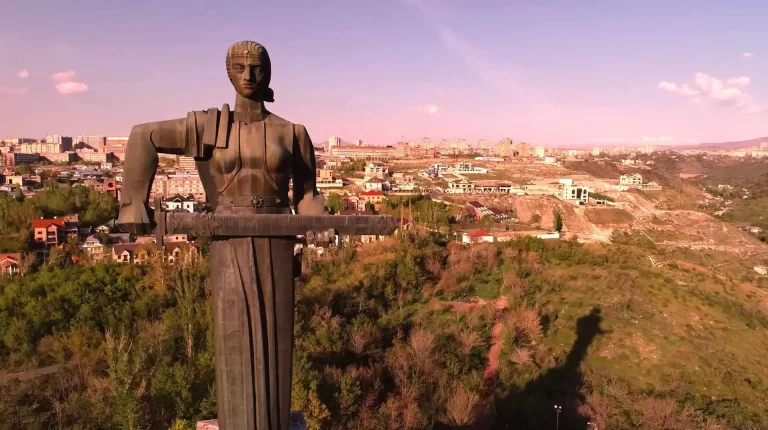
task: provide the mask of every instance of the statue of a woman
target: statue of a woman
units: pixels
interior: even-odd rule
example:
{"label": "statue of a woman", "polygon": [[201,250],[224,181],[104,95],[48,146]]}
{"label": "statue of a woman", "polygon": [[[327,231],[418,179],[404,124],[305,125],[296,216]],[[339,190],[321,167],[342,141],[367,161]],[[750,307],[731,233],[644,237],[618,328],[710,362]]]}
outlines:
{"label": "statue of a woman", "polygon": [[[270,89],[271,65],[267,50],[257,42],[243,41],[230,46],[226,58],[227,73],[237,93],[234,112],[226,104],[221,110],[193,111],[184,118],[133,126],[126,149],[121,206],[117,223],[125,230],[143,234],[150,222],[147,211],[147,200],[158,161],[157,152],[194,156],[210,204],[216,213],[261,213],[290,215],[289,198],[289,180],[293,180],[293,204],[298,214],[322,214],[324,205],[315,185],[315,154],[309,135],[303,126],[289,122],[267,111],[263,102],[274,102],[274,92]],[[291,382],[294,312],[294,253],[295,237],[275,238],[218,238],[211,242],[211,275],[215,339],[216,385],[219,427],[224,429],[286,430],[288,426],[291,403]]]}

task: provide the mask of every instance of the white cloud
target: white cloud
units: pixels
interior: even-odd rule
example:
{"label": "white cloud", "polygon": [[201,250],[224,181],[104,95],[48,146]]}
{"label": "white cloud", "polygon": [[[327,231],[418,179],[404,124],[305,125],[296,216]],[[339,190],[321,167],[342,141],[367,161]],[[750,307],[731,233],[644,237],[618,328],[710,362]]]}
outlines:
{"label": "white cloud", "polygon": [[644,142],[655,143],[669,143],[677,141],[674,138],[666,136],[662,136],[660,137],[643,137],[640,139]]}
{"label": "white cloud", "polygon": [[623,138],[613,138],[597,137],[596,138],[592,138],[589,140],[593,142],[604,143],[621,143],[627,141],[627,139]]}
{"label": "white cloud", "polygon": [[751,81],[749,77],[745,76],[740,76],[742,77],[738,77],[727,79],[726,81],[726,85],[734,87],[739,88],[747,86],[750,82]]}
{"label": "white cloud", "polygon": [[692,89],[687,85],[682,85],[678,86],[677,84],[665,81],[659,82],[658,88],[664,91],[688,96],[689,95],[697,95],[698,92]]}
{"label": "white cloud", "polygon": [[58,83],[56,86],[57,91],[62,94],[68,95],[75,94],[80,94],[84,93],[88,91],[88,87],[86,84],[78,82],[67,81],[67,82]]}
{"label": "white cloud", "polygon": [[437,105],[433,104],[429,104],[425,105],[421,105],[413,106],[408,110],[424,113],[426,113],[430,115],[433,115],[438,112],[439,108]]}
{"label": "white cloud", "polygon": [[0,94],[19,95],[24,95],[28,92],[28,88],[22,88],[4,87],[0,87]]}
{"label": "white cloud", "polygon": [[744,52],[743,55],[744,58],[750,58],[754,57],[754,54],[751,52]]}
{"label": "white cloud", "polygon": [[25,79],[29,77],[29,72],[27,69],[23,69],[17,73],[17,76],[22,79]]}
{"label": "white cloud", "polygon": [[85,83],[72,81],[72,79],[75,75],[74,70],[68,70],[70,71],[56,73],[52,75],[52,79],[56,82],[55,88],[59,93],[67,95],[87,93],[88,87]]}
{"label": "white cloud", "polygon": [[697,139],[683,138],[679,138],[668,136],[646,136],[640,138],[639,142],[646,144],[672,145],[681,144],[687,144],[699,142]]}
{"label": "white cloud", "polygon": [[751,106],[750,106],[745,109],[744,110],[745,113],[752,114],[756,114],[761,113],[767,110],[768,106],[764,105],[761,106],[755,105]]}
{"label": "white cloud", "polygon": [[750,84],[751,80],[748,76],[735,77],[722,80],[703,73],[696,73],[693,78],[696,89],[693,89],[687,85],[683,84],[679,85],[671,82],[663,81],[659,83],[658,88],[664,91],[688,97],[690,97],[691,102],[695,104],[701,104],[704,100],[708,100],[717,105],[734,107],[739,110],[746,113],[757,113],[762,112],[764,108],[753,102],[751,95],[742,90]]}
{"label": "white cloud", "polygon": [[69,81],[74,77],[75,73],[73,70],[68,70],[70,71],[56,73],[52,75],[52,79],[56,82],[64,82]]}

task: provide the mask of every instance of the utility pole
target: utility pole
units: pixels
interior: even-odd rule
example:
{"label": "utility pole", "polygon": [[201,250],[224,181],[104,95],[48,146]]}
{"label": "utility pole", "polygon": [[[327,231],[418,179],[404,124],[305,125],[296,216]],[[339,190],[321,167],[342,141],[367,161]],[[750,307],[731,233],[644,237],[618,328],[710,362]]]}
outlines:
{"label": "utility pole", "polygon": [[559,418],[560,414],[562,411],[562,406],[556,405],[554,405],[555,410],[557,415],[556,422],[556,430],[559,430]]}

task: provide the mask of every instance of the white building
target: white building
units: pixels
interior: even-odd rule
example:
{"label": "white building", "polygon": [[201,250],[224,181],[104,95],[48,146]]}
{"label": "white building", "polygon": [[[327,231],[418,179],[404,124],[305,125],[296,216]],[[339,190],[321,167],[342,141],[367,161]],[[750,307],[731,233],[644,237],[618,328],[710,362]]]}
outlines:
{"label": "white building", "polygon": [[469,162],[460,162],[456,164],[454,169],[454,173],[461,174],[484,174],[488,172],[488,169],[485,168],[475,167]]}
{"label": "white building", "polygon": [[639,185],[643,183],[642,176],[638,173],[634,173],[636,174],[630,175],[624,174],[620,176],[619,181],[619,185]]}
{"label": "white building", "polygon": [[389,190],[390,186],[389,182],[376,177],[374,177],[364,183],[364,187],[367,192],[372,190],[377,191],[385,191]]}
{"label": "white building", "polygon": [[91,258],[92,261],[99,261],[103,258],[104,254],[105,247],[100,237],[95,235],[90,235],[84,242],[81,246],[82,251]]}
{"label": "white building", "polygon": [[472,230],[474,231],[462,232],[461,235],[461,242],[465,244],[486,243],[494,243],[494,236],[491,234],[481,230]]}
{"label": "white building", "polygon": [[184,196],[178,195],[164,201],[165,205],[167,211],[181,210],[193,213],[195,208],[195,199],[190,196]]}
{"label": "white building", "polygon": [[365,169],[365,178],[372,178],[376,177],[381,178],[386,178],[388,175],[388,169],[386,164],[381,162],[371,162],[366,164]]}
{"label": "white building", "polygon": [[565,185],[563,188],[561,196],[563,200],[576,201],[584,204],[588,203],[589,193],[589,189],[587,186]]}
{"label": "white building", "polygon": [[554,232],[538,234],[536,237],[540,239],[560,239],[560,233],[556,231]]}

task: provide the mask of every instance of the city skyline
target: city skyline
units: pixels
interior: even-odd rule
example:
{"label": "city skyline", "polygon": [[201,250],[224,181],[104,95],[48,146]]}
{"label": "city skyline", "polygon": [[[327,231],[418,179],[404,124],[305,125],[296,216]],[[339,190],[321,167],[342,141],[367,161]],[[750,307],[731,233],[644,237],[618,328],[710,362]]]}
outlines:
{"label": "city skyline", "polygon": [[[276,102],[267,107],[280,116],[306,125],[316,144],[334,136],[381,145],[429,136],[435,140],[464,138],[474,145],[482,137],[493,143],[505,137],[542,146],[670,145],[750,139],[765,135],[764,124],[768,109],[767,52],[760,52],[757,42],[768,36],[759,23],[768,13],[768,6],[756,1],[726,7],[687,2],[576,6],[563,2],[538,5],[444,2],[405,0],[367,4],[339,1],[320,9],[292,2],[257,5],[233,1],[226,6],[173,0],[156,5],[145,2],[110,5],[82,0],[65,5],[47,1],[7,5],[7,23],[0,32],[0,136],[41,137],[46,134],[126,136],[133,124],[185,116],[187,110],[233,104],[234,94],[224,71],[224,53],[230,43],[244,38],[262,42],[271,53]],[[86,23],[61,29],[59,22]]]}

